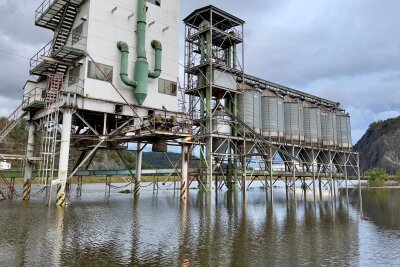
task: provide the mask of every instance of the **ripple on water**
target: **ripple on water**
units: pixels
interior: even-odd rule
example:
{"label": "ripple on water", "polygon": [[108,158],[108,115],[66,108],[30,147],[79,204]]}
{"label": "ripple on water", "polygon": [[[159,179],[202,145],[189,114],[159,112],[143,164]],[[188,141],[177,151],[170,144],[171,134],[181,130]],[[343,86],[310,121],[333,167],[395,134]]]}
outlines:
{"label": "ripple on water", "polygon": [[[385,221],[381,214],[397,213],[400,194],[396,192],[377,193],[366,191],[360,201],[358,192],[351,191],[347,200],[345,192],[339,192],[336,198],[316,195],[316,199],[298,190],[296,196],[279,189],[274,190],[274,202],[265,191],[256,188],[247,193],[246,201],[240,193],[220,192],[209,197],[192,189],[188,208],[181,208],[178,194],[168,189],[155,194],[149,189],[143,189],[140,201],[135,203],[131,196],[114,192],[110,196],[104,195],[104,185],[85,185],[82,198],[71,197],[71,205],[63,209],[45,208],[41,199],[33,199],[28,203],[23,203],[19,200],[0,202],[0,241],[0,266],[36,265],[89,266],[244,266],[371,266],[400,265],[400,226],[393,215]],[[361,202],[363,209],[360,214]]]}

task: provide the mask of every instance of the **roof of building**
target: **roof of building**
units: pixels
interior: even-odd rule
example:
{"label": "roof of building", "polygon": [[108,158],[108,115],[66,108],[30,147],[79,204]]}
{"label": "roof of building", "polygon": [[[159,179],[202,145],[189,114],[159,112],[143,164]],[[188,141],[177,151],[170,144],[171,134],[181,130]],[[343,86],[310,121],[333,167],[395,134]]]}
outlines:
{"label": "roof of building", "polygon": [[228,19],[229,23],[227,23],[226,27],[229,28],[239,26],[245,23],[245,21],[212,5],[209,5],[195,10],[183,20],[186,24],[190,24],[194,26],[198,26],[205,20],[206,20],[210,21],[211,13],[212,15],[213,21],[218,21],[222,22],[224,19]]}

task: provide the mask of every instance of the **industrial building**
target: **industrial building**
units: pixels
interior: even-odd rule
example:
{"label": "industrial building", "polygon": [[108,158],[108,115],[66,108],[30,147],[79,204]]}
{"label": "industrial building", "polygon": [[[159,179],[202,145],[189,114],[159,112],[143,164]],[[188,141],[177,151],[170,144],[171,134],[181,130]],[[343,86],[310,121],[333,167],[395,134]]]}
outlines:
{"label": "industrial building", "polygon": [[[215,188],[246,189],[255,180],[259,180],[270,190],[277,179],[285,180],[287,188],[295,188],[298,180],[308,187],[315,187],[315,181],[327,180],[331,188],[343,183],[347,185],[348,175],[359,175],[358,154],[352,151],[350,117],[337,103],[252,76],[245,72],[244,21],[214,6],[208,6],[195,10],[185,18],[185,50],[179,51],[179,31],[181,23],[179,19],[179,0],[98,0],[94,1],[76,0],[46,0],[36,9],[35,24],[54,32],[54,38],[30,60],[30,73],[38,79],[26,82],[22,104],[13,114],[27,118],[29,126],[29,138],[26,150],[23,199],[30,199],[32,179],[40,179],[46,188],[50,199],[51,185],[58,185],[56,205],[65,205],[67,183],[85,163],[90,162],[98,149],[117,150],[127,149],[129,143],[137,143],[134,195],[140,195],[142,151],[149,144],[155,153],[165,153],[171,145],[182,147],[181,167],[171,166],[181,179],[181,199],[188,199],[188,184],[195,179],[199,184],[199,188],[210,191],[215,181]],[[179,81],[179,54],[184,52],[184,81]],[[81,154],[76,162],[70,162],[70,147],[80,150]],[[15,123],[10,123],[3,130],[1,139],[11,130]],[[195,169],[191,165],[195,154],[200,157]],[[286,170],[274,171],[274,164],[282,164]],[[37,177],[31,176],[36,167],[39,173]],[[312,184],[306,182],[305,178],[312,178]]]}

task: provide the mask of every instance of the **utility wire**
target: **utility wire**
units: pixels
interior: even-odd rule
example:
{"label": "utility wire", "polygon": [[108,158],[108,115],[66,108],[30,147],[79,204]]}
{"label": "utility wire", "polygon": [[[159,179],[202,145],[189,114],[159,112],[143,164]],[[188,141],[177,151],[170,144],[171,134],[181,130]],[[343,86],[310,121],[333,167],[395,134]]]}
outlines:
{"label": "utility wire", "polygon": [[14,56],[27,59],[30,60],[31,58],[21,55],[17,54],[13,52],[8,51],[0,49],[0,52]]}

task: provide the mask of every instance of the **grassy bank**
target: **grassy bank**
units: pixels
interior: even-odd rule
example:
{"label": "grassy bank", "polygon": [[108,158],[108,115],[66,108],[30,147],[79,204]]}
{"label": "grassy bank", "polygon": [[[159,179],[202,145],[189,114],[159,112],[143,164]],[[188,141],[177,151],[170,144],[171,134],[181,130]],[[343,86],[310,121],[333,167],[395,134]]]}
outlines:
{"label": "grassy bank", "polygon": [[[175,181],[179,181],[179,177],[175,176],[142,176],[142,182],[156,182],[154,181],[162,182],[166,181],[171,182],[175,180]],[[83,178],[83,183],[105,183],[106,181],[106,177],[104,176],[86,176],[84,177]],[[111,179],[111,183],[127,183],[131,181],[132,177],[120,176],[112,176]],[[19,177],[21,178],[16,178],[15,183],[16,184],[22,185],[24,183],[23,178]],[[72,184],[76,184],[78,182],[78,178],[74,176],[71,180]],[[41,184],[41,181],[38,179],[34,179],[32,183],[33,184]]]}

